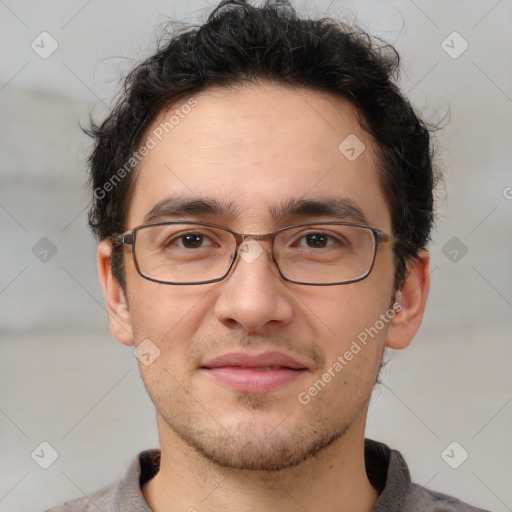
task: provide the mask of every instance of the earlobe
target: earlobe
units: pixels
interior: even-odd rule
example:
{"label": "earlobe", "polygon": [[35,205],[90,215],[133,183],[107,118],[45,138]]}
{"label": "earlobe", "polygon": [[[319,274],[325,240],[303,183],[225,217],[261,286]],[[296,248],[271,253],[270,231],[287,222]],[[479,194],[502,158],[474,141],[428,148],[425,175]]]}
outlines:
{"label": "earlobe", "polygon": [[101,240],[98,245],[97,252],[98,272],[100,281],[105,297],[110,329],[113,336],[121,343],[128,345],[133,345],[134,343],[130,313],[125,295],[121,286],[112,273],[111,268],[111,259],[112,247],[110,241],[106,240]]}
{"label": "earlobe", "polygon": [[430,282],[429,271],[430,254],[426,251],[420,250],[417,258],[409,262],[404,282],[401,289],[397,294],[393,308],[396,312],[394,317],[390,323],[387,335],[386,346],[393,349],[399,350],[405,348],[409,345],[420,326],[423,316],[429,291]]}

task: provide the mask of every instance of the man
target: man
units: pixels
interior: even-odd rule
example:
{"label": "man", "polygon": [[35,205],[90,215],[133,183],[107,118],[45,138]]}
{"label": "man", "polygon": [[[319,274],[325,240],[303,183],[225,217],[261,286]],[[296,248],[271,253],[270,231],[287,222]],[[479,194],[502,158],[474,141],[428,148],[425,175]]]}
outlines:
{"label": "man", "polygon": [[217,511],[221,510],[468,511],[478,510],[451,497],[412,484],[406,464],[399,452],[364,437],[369,399],[380,370],[384,348],[407,348],[421,323],[429,288],[429,255],[426,250],[433,221],[433,190],[438,177],[433,167],[429,131],[393,82],[399,59],[390,47],[376,46],[366,34],[332,20],[302,20],[288,4],[252,6],[242,1],[224,1],[213,11],[205,25],[174,36],[128,76],[123,96],[105,122],[89,132],[97,139],[90,161],[94,201],[88,220],[98,238],[99,275],[106,299],[112,333],[123,345],[135,345],[143,383],[156,408],[160,448],[139,453],[122,480],[88,497],[66,503],[52,511]]}

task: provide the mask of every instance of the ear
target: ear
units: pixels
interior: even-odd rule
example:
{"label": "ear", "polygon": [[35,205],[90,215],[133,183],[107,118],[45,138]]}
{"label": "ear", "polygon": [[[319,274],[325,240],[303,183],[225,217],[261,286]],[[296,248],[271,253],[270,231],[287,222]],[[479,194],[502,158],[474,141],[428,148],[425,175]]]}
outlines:
{"label": "ear", "polygon": [[398,350],[406,348],[411,342],[413,338],[420,326],[423,316],[429,291],[430,283],[429,267],[430,257],[428,251],[420,250],[417,259],[410,261],[406,273],[405,279],[401,289],[397,294],[393,308],[397,312],[390,322],[387,334],[386,346],[390,348]]}
{"label": "ear", "polygon": [[109,240],[103,240],[99,242],[97,250],[97,257],[99,278],[102,286],[106,301],[106,305],[111,333],[121,343],[127,345],[133,345],[134,343],[131,319],[126,298],[121,286],[117,280],[113,275],[111,269],[111,262],[112,246]]}

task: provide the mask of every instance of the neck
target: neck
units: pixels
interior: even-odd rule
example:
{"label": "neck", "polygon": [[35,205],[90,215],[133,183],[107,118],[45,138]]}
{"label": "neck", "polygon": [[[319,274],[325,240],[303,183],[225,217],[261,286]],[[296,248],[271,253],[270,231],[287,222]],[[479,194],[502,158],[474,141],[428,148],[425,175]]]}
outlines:
{"label": "neck", "polygon": [[341,438],[317,455],[289,469],[270,472],[237,470],[221,467],[207,460],[188,446],[169,429],[161,417],[157,416],[161,448],[161,461],[159,473],[142,487],[143,494],[150,507],[157,512],[194,511],[203,512],[265,510],[295,511],[299,509],[311,510],[332,509],[332,504],[336,503],[336,510],[355,512],[371,511],[378,497],[378,493],[371,485],[366,474],[364,456],[364,413],[362,418],[355,421]]}

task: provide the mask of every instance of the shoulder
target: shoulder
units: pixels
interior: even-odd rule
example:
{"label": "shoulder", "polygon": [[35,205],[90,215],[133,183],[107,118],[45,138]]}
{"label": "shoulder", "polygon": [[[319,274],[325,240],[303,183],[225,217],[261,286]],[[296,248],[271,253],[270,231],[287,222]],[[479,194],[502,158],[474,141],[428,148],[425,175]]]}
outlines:
{"label": "shoulder", "polygon": [[412,483],[404,499],[403,507],[402,508],[403,512],[490,512],[483,509],[472,506],[455,498],[442,493],[426,489],[416,484]]}
{"label": "shoulder", "polygon": [[159,471],[160,457],[160,449],[152,449],[141,452],[131,460],[130,465],[121,479],[89,495],[68,501],[60,505],[47,510],[44,512],[115,512],[121,510],[135,510],[139,512],[152,512],[146,502],[142,492],[141,486],[155,475]]}
{"label": "shoulder", "polygon": [[47,510],[44,512],[98,512],[99,509],[103,512],[114,512],[114,497],[117,486],[117,484],[113,484],[90,495],[68,501],[60,505]]}
{"label": "shoulder", "polygon": [[482,509],[474,507],[455,498],[442,493],[430,490],[412,482],[407,464],[401,453],[385,444],[365,438],[365,463],[368,476],[373,486],[380,491],[380,495],[372,512],[489,512]]}

